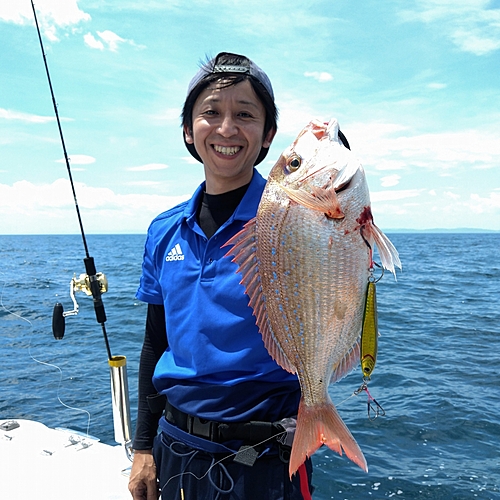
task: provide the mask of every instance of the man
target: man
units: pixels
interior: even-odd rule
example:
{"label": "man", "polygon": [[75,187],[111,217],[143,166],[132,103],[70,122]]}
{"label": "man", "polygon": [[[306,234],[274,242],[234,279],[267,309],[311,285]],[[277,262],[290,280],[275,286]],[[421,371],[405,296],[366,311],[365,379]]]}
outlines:
{"label": "man", "polygon": [[151,224],[146,241],[142,275],[137,297],[149,304],[139,375],[139,407],[134,446],[135,453],[129,488],[135,500],[156,500],[159,488],[163,499],[230,499],[269,500],[310,498],[312,468],[309,459],[291,482],[288,473],[285,421],[297,413],[300,391],[296,376],[285,372],[274,362],[265,349],[234,264],[221,246],[255,216],[266,181],[253,167],[265,157],[277,130],[277,115],[272,86],[266,74],[247,57],[222,52],[200,69],[190,83],[182,117],[185,144],[192,155],[204,164],[205,181],[189,200],[158,216]]}

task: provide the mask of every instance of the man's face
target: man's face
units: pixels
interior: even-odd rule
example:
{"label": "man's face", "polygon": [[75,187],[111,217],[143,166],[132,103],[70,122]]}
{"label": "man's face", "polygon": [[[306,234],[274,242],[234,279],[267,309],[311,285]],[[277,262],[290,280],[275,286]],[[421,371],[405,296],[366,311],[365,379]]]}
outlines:
{"label": "man's face", "polygon": [[207,194],[220,194],[237,188],[249,183],[252,177],[253,167],[262,147],[269,147],[276,131],[271,131],[263,137],[266,114],[264,106],[255,93],[249,81],[245,80],[237,84],[225,87],[223,83],[214,83],[199,95],[193,107],[192,118],[192,130],[184,129],[187,142],[194,145],[204,164],[206,183]]}

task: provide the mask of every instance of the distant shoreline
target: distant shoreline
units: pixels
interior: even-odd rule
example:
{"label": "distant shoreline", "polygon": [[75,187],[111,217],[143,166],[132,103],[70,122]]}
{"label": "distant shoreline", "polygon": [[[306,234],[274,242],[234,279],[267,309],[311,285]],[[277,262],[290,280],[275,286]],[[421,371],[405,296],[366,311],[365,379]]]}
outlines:
{"label": "distant shoreline", "polygon": [[428,229],[408,229],[400,228],[398,229],[383,229],[384,232],[389,234],[392,233],[425,233],[444,234],[448,233],[453,234],[467,234],[471,233],[480,234],[500,234],[500,230],[479,229],[475,228],[462,228],[446,229],[442,228]]}
{"label": "distant shoreline", "polygon": [[[391,229],[385,228],[381,228],[382,231],[387,234],[403,233],[408,234],[500,234],[500,230],[495,230],[472,228],[461,228],[447,229],[443,228],[427,229],[419,229],[397,228]],[[80,233],[77,232],[73,233],[44,233],[36,234],[38,233],[20,234],[0,234],[0,237],[5,236],[80,236]],[[146,231],[142,232],[120,233],[88,233],[87,236],[133,236],[146,235]]]}

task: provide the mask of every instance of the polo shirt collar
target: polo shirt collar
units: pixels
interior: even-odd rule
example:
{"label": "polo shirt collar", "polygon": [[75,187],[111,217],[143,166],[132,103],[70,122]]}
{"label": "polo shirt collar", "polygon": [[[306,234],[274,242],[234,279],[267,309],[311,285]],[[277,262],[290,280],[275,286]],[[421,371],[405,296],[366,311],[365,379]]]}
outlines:
{"label": "polo shirt collar", "polygon": [[[229,221],[238,220],[248,221],[256,215],[258,206],[266,183],[266,181],[258,171],[254,167],[252,179],[248,188],[240,203],[231,217]],[[205,182],[203,182],[196,190],[190,200],[188,201],[184,210],[184,217],[187,222],[190,223],[195,220],[200,200],[205,188]]]}

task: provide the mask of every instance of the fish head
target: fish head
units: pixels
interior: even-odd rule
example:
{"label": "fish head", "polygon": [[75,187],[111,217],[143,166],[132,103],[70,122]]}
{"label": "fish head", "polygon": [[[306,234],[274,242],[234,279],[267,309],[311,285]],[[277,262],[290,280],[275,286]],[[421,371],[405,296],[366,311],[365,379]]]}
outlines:
{"label": "fish head", "polygon": [[300,132],[295,140],[283,153],[269,174],[268,180],[272,183],[277,183],[290,199],[310,209],[322,211],[329,217],[338,219],[345,217],[334,193],[347,185],[356,172],[361,166],[351,153],[343,144],[339,137],[339,126],[337,120],[331,119],[327,124],[317,120],[313,120]]}
{"label": "fish head", "polygon": [[332,119],[329,123],[324,123],[318,120],[313,120],[305,127],[301,131],[293,142],[288,148],[284,150],[281,156],[269,174],[269,178],[287,186],[298,188],[307,179],[314,176],[320,170],[324,173],[325,171],[333,169],[335,172],[335,160],[331,155],[331,147],[335,144],[339,144],[338,135],[338,125],[336,120]]}

